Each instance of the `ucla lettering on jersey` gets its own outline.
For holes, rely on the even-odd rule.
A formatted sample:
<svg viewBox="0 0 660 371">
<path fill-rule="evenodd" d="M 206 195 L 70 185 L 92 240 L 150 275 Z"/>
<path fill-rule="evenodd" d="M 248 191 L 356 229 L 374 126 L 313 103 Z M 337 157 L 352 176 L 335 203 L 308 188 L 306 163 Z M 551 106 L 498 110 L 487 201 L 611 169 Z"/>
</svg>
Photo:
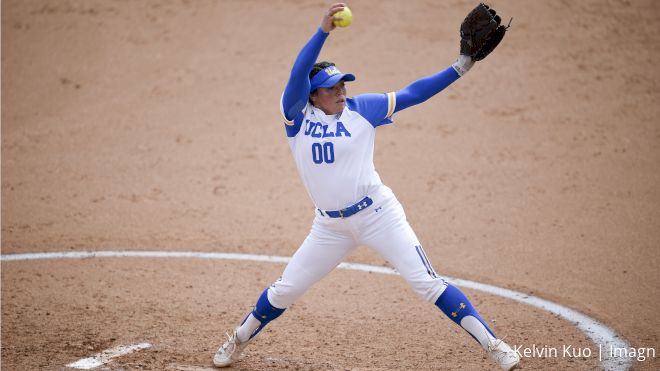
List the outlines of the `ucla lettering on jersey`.
<svg viewBox="0 0 660 371">
<path fill-rule="evenodd" d="M 310 136 L 317 138 L 338 137 L 351 137 L 351 134 L 346 128 L 342 122 L 336 122 L 335 129 L 329 129 L 330 125 L 325 125 L 319 122 L 311 122 L 310 120 L 306 120 L 306 128 L 304 134 Z"/>
</svg>

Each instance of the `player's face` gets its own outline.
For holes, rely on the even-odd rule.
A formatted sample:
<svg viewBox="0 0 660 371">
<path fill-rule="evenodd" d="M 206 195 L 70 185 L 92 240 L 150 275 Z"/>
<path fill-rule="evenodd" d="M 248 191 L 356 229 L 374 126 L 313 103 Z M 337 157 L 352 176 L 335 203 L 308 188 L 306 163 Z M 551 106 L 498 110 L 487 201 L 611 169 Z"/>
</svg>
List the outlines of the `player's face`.
<svg viewBox="0 0 660 371">
<path fill-rule="evenodd" d="M 346 105 L 346 90 L 344 81 L 340 81 L 334 86 L 330 88 L 318 88 L 311 96 L 312 103 L 317 107 L 321 109 L 324 113 L 329 115 L 341 113 Z"/>
</svg>

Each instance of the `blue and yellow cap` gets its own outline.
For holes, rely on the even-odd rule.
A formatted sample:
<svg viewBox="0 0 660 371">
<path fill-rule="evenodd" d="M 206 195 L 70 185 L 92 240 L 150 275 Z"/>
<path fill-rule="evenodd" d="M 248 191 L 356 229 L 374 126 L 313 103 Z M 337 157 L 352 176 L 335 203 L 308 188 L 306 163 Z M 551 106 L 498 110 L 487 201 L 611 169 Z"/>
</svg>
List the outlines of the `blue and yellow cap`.
<svg viewBox="0 0 660 371">
<path fill-rule="evenodd" d="M 335 66 L 330 66 L 323 69 L 316 74 L 311 80 L 311 87 L 310 91 L 312 92 L 319 88 L 328 88 L 332 87 L 342 80 L 347 81 L 353 81 L 356 79 L 354 75 L 349 73 L 343 73 Z"/>
</svg>

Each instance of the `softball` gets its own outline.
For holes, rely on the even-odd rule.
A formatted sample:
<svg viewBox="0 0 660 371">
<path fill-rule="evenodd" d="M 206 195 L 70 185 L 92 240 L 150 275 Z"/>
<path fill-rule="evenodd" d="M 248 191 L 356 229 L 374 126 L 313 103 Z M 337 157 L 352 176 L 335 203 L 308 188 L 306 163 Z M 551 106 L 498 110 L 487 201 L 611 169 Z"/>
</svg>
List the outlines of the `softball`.
<svg viewBox="0 0 660 371">
<path fill-rule="evenodd" d="M 346 27 L 352 24 L 352 14 L 351 10 L 347 7 L 344 7 L 344 9 L 334 14 L 334 16 L 342 18 L 342 20 L 336 20 L 333 22 L 335 26 L 340 27 Z"/>
</svg>

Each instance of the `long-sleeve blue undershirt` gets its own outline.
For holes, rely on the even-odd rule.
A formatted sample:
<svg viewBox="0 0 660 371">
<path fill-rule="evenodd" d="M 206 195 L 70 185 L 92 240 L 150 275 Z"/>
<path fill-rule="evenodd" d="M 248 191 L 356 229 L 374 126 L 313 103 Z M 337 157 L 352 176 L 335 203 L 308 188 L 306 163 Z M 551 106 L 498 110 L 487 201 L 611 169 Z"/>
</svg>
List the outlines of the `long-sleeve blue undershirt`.
<svg viewBox="0 0 660 371">
<path fill-rule="evenodd" d="M 299 54 L 293 66 L 290 77 L 284 92 L 282 99 L 282 108 L 286 119 L 291 120 L 304 108 L 308 100 L 311 85 L 309 75 L 325 41 L 330 33 L 324 33 L 319 26 L 316 32 L 303 48 Z"/>
<path fill-rule="evenodd" d="M 396 106 L 394 112 L 397 112 L 423 102 L 440 92 L 460 77 L 453 67 L 450 66 L 444 70 L 435 74 L 422 78 L 412 83 L 406 87 L 396 92 Z"/>
<path fill-rule="evenodd" d="M 282 98 L 282 104 L 283 112 L 287 120 L 292 120 L 305 106 L 308 100 L 311 85 L 309 78 L 309 74 L 329 34 L 324 32 L 319 26 L 317 31 L 302 49 L 295 61 Z M 403 89 L 396 91 L 396 105 L 394 113 L 423 102 L 440 92 L 461 76 L 450 66 L 444 70 L 432 75 L 424 77 L 415 81 Z"/>
</svg>

